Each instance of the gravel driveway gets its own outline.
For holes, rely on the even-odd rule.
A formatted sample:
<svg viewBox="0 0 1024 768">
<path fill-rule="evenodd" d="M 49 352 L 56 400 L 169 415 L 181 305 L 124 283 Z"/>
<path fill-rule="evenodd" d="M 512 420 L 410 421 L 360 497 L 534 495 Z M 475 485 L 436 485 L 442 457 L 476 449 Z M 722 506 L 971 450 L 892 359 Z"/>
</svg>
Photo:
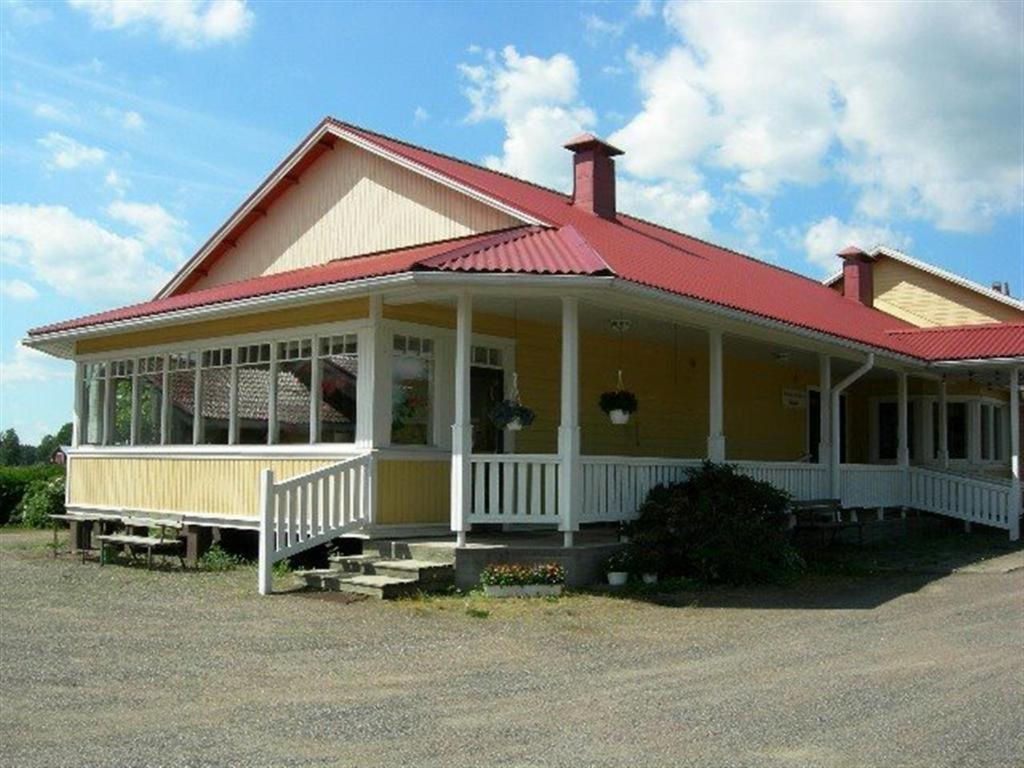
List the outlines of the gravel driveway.
<svg viewBox="0 0 1024 768">
<path fill-rule="evenodd" d="M 1024 572 L 989 567 L 975 573 L 808 579 L 793 588 L 713 591 L 687 596 L 670 606 L 597 596 L 502 602 L 460 598 L 382 603 L 303 594 L 257 598 L 252 569 L 219 574 L 164 572 L 53 560 L 41 549 L 47 534 L 0 534 L 0 765 L 7 766 L 517 766 L 1020 766 L 1024 761 Z"/>
</svg>

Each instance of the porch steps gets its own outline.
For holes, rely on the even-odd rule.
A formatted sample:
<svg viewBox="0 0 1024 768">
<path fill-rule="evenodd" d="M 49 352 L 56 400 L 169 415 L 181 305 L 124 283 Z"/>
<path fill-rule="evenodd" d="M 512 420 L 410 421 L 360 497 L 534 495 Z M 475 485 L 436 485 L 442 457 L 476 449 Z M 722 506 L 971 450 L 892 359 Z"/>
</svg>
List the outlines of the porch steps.
<svg viewBox="0 0 1024 768">
<path fill-rule="evenodd" d="M 357 555 L 329 556 L 330 567 L 296 572 L 295 576 L 302 580 L 307 588 L 360 594 L 381 599 L 392 599 L 412 595 L 420 591 L 442 591 L 454 584 L 454 555 L 452 551 L 447 560 L 442 558 L 443 550 L 426 551 L 428 555 L 433 554 L 438 559 L 415 559 L 411 557 L 387 557 L 378 550 Z M 390 552 L 394 550 L 389 546 L 380 548 Z"/>
</svg>

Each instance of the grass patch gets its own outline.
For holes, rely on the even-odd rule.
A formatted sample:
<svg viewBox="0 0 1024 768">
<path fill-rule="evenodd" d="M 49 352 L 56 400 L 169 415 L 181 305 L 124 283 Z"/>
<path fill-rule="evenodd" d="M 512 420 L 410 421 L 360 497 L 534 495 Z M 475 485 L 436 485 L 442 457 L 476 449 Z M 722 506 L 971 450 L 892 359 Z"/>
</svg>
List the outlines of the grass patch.
<svg viewBox="0 0 1024 768">
<path fill-rule="evenodd" d="M 209 572 L 224 572 L 233 570 L 238 567 L 247 563 L 242 557 L 226 552 L 219 544 L 213 544 L 199 559 L 197 565 L 199 570 Z"/>
</svg>

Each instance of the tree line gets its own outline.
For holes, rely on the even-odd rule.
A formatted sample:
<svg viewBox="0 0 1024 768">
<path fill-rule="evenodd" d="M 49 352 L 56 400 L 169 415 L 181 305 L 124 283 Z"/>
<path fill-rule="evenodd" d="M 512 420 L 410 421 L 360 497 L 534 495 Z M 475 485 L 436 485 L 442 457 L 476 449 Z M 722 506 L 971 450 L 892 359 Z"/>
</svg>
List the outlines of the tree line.
<svg viewBox="0 0 1024 768">
<path fill-rule="evenodd" d="M 24 466 L 49 462 L 55 450 L 60 447 L 70 444 L 72 436 L 72 423 L 66 423 L 54 434 L 46 434 L 36 446 L 23 444 L 14 428 L 9 428 L 0 433 L 0 466 Z"/>
</svg>

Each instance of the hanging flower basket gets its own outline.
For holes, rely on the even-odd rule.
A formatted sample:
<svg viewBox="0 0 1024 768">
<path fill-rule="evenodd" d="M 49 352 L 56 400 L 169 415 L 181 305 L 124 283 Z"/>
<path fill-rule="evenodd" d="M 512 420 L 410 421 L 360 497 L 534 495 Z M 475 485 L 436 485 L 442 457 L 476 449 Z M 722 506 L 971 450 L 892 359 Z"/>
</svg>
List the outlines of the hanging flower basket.
<svg viewBox="0 0 1024 768">
<path fill-rule="evenodd" d="M 493 407 L 490 413 L 491 422 L 500 429 L 507 429 L 511 431 L 518 431 L 531 425 L 536 415 L 531 409 L 514 400 L 505 400 Z"/>
<path fill-rule="evenodd" d="M 628 390 L 620 389 L 603 393 L 600 397 L 599 405 L 604 412 L 608 414 L 613 424 L 623 425 L 628 423 L 630 415 L 638 409 L 638 400 L 635 394 Z"/>
</svg>

